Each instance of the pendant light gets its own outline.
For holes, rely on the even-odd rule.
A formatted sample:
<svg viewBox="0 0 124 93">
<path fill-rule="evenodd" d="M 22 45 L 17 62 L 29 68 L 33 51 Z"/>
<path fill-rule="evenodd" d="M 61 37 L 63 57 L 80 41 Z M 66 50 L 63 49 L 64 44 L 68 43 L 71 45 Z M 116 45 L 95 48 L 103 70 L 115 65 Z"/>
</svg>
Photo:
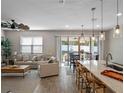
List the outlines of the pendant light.
<svg viewBox="0 0 124 93">
<path fill-rule="evenodd" d="M 115 20 L 117 20 L 117 24 L 114 31 L 113 37 L 115 38 L 119 38 L 120 36 L 120 30 L 119 21 L 118 23 L 119 19 L 118 17 L 119 11 L 118 0 L 117 1 L 117 14 L 116 15 L 117 19 Z"/>
<path fill-rule="evenodd" d="M 95 19 L 94 16 L 94 12 L 96 8 L 91 8 L 92 14 L 92 40 L 94 41 L 95 40 L 94 29 L 94 23 Z"/>
<path fill-rule="evenodd" d="M 65 2 L 65 0 L 59 0 L 60 5 L 61 4 L 64 4 Z"/>
<path fill-rule="evenodd" d="M 85 43 L 85 40 L 83 28 L 84 25 L 81 25 L 82 29 L 81 38 L 83 38 L 83 42 L 82 39 L 80 43 Z"/>
<path fill-rule="evenodd" d="M 105 33 L 103 31 L 103 0 L 101 0 L 101 31 L 100 36 L 100 40 L 105 40 Z"/>
</svg>

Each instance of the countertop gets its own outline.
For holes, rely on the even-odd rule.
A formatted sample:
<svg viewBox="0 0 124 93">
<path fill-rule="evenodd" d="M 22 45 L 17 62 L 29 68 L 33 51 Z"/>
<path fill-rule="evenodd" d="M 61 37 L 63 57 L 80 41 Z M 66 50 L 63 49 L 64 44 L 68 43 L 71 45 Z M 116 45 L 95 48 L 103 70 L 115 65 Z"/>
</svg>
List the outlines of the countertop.
<svg viewBox="0 0 124 93">
<path fill-rule="evenodd" d="M 117 71 L 109 67 L 106 67 L 105 65 L 105 61 L 103 60 L 97 60 L 99 61 L 93 60 L 83 60 L 85 61 L 80 61 L 80 63 L 84 66 L 95 76 L 104 83 L 105 83 L 107 87 L 108 87 L 116 93 L 123 93 L 123 82 L 119 81 L 109 77 L 102 75 L 101 72 L 105 70 L 111 70 L 121 73 L 123 73 L 123 71 Z"/>
</svg>

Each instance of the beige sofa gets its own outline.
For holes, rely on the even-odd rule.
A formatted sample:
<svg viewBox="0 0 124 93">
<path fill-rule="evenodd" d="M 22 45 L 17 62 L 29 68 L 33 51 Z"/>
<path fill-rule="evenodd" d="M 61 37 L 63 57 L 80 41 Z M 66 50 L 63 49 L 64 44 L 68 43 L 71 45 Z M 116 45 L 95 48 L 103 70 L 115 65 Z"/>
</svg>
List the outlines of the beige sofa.
<svg viewBox="0 0 124 93">
<path fill-rule="evenodd" d="M 37 69 L 38 67 L 38 66 L 37 62 L 27 61 L 18 61 L 13 64 L 18 65 L 31 65 L 29 66 L 33 69 Z"/>
<path fill-rule="evenodd" d="M 34 55 L 22 54 L 18 54 L 15 59 L 15 60 L 14 64 L 17 65 L 30 65 L 32 69 L 37 69 L 38 67 L 38 62 L 44 62 L 49 61 L 49 60 L 51 57 L 51 55 L 45 54 Z"/>
<path fill-rule="evenodd" d="M 38 65 L 39 63 L 38 68 L 38 70 L 40 77 L 46 77 L 56 75 L 60 74 L 59 73 L 59 62 L 47 63 L 49 62 L 39 62 Z"/>
</svg>

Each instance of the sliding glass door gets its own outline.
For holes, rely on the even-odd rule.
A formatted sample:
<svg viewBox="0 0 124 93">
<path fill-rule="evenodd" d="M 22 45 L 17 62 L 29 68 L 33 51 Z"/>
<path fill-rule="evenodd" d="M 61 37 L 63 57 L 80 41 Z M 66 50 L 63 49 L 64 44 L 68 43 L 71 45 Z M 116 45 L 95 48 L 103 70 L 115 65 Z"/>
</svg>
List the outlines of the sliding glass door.
<svg viewBox="0 0 124 93">
<path fill-rule="evenodd" d="M 90 43 L 90 37 L 87 37 L 83 38 L 85 37 L 80 37 L 80 59 L 83 60 L 89 60 L 91 57 L 91 51 L 90 48 L 91 50 Z"/>
<path fill-rule="evenodd" d="M 69 58 L 68 56 L 69 52 L 68 53 L 69 49 L 69 46 L 68 37 L 61 37 L 61 62 L 68 62 Z"/>
<path fill-rule="evenodd" d="M 74 53 L 72 52 L 78 53 L 78 37 L 69 37 L 69 53 Z"/>
<path fill-rule="evenodd" d="M 91 57 L 93 57 L 90 59 L 97 60 L 99 59 L 99 38 L 97 36 L 95 40 L 91 40 L 91 55 L 92 53 Z"/>
<path fill-rule="evenodd" d="M 91 40 L 91 37 L 87 37 L 83 38 L 85 37 L 71 36 L 63 36 L 65 37 L 61 37 L 61 62 L 68 62 L 68 64 L 70 60 L 69 60 L 70 58 L 69 57 L 70 53 L 78 53 L 80 56 L 80 60 L 91 60 L 89 59 L 93 60 L 98 59 L 99 51 L 98 52 L 99 48 L 98 50 L 99 46 L 99 40 L 97 36 L 96 40 L 92 41 L 94 40 Z"/>
<path fill-rule="evenodd" d="M 80 56 L 82 60 L 91 60 L 89 59 L 93 60 L 97 60 L 99 56 L 98 57 L 99 53 L 99 39 L 97 36 L 95 40 L 92 40 L 91 37 L 86 37 L 84 38 L 80 38 L 80 46 L 79 44 L 80 48 Z"/>
</svg>

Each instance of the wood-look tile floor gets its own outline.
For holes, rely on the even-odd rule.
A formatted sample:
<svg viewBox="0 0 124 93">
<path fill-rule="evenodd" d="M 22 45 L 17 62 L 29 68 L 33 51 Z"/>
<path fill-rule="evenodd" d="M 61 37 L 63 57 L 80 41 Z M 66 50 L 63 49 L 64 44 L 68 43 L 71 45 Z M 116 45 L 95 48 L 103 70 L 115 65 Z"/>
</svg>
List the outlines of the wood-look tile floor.
<svg viewBox="0 0 124 93">
<path fill-rule="evenodd" d="M 34 91 L 34 93 L 78 93 L 76 86 L 75 81 L 74 73 L 70 69 L 69 67 L 61 67 L 60 73 L 59 76 L 50 77 L 46 78 L 42 78 L 40 81 L 40 82 L 36 87 Z"/>
<path fill-rule="evenodd" d="M 24 77 L 2 77 L 1 80 L 1 93 L 5 93 L 9 90 L 13 92 L 14 93 L 78 93 L 77 88 L 75 82 L 75 78 L 74 74 L 70 68 L 66 66 L 62 66 L 64 67 L 60 67 L 60 72 L 58 76 L 54 76 L 45 78 L 40 78 L 38 74 L 37 70 L 33 70 L 29 73 L 23 78 Z"/>
<path fill-rule="evenodd" d="M 9 90 L 13 92 L 11 93 L 80 93 L 77 88 L 75 80 L 75 73 L 74 75 L 72 68 L 71 70 L 69 66 L 61 66 L 59 71 L 59 75 L 58 76 L 54 76 L 45 78 L 41 78 L 39 77 L 38 72 L 37 70 L 31 70 L 30 73 L 27 74 L 24 78 L 22 77 L 2 77 L 1 80 L 1 93 L 5 93 Z M 113 93 L 111 92 L 105 92 L 108 93 Z M 97 93 L 102 93 L 101 91 Z M 86 93 L 85 91 L 82 93 Z"/>
</svg>

